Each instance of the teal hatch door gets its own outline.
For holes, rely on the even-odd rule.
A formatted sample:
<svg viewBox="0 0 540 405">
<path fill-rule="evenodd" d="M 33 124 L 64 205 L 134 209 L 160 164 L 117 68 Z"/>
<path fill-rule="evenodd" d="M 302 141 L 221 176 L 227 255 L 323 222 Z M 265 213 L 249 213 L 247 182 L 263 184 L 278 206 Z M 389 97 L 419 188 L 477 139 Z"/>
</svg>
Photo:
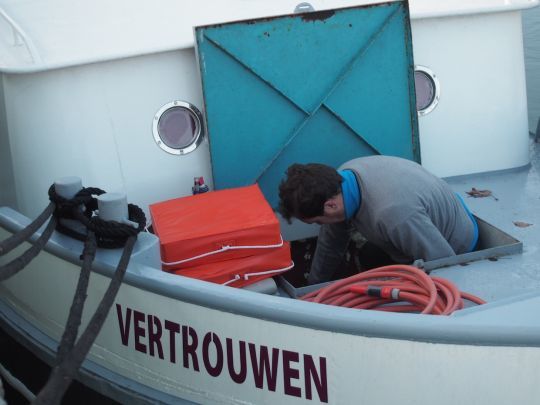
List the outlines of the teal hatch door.
<svg viewBox="0 0 540 405">
<path fill-rule="evenodd" d="M 355 157 L 379 154 L 398 156 L 419 162 L 418 131 L 414 84 L 414 71 L 408 2 L 397 1 L 366 6 L 283 16 L 199 27 L 195 31 L 205 107 L 206 124 L 209 137 L 215 189 L 231 188 L 258 183 L 270 204 L 277 208 L 279 183 L 290 163 L 317 162 L 337 167 L 344 162 Z"/>
</svg>

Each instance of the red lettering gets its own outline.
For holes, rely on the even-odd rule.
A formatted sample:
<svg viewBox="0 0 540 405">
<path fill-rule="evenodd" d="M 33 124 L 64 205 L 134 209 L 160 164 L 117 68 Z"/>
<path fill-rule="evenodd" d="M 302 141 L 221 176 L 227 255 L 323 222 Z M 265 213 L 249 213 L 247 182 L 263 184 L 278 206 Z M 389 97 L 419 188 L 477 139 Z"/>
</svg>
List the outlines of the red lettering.
<svg viewBox="0 0 540 405">
<path fill-rule="evenodd" d="M 299 379 L 300 374 L 298 369 L 292 368 L 290 363 L 293 362 L 298 363 L 299 359 L 299 353 L 290 351 L 284 350 L 282 351 L 283 357 L 283 366 L 284 388 L 285 394 L 297 397 L 301 397 L 301 389 L 292 385 L 291 383 L 291 379 Z"/>
<path fill-rule="evenodd" d="M 122 309 L 120 304 L 116 304 L 117 314 L 119 325 L 121 341 L 124 346 L 128 346 L 129 341 L 129 337 L 131 318 L 131 309 L 129 308 L 126 309 L 126 317 L 124 321 L 122 314 Z"/>
<path fill-rule="evenodd" d="M 220 375 L 223 367 L 223 350 L 220 339 L 216 334 L 212 332 L 208 332 L 205 336 L 203 340 L 203 360 L 205 367 L 207 371 L 211 376 L 216 377 Z M 212 341 L 216 349 L 216 363 L 213 367 L 210 361 L 209 350 L 209 346 Z"/>
<path fill-rule="evenodd" d="M 177 323 L 166 320 L 165 319 L 164 327 L 165 325 L 165 329 L 169 331 L 170 356 L 170 362 L 175 363 L 176 363 L 176 339 L 175 335 L 179 333 L 180 331 L 180 325 Z"/>
<path fill-rule="evenodd" d="M 184 325 L 182 327 L 183 349 L 183 364 L 184 368 L 189 368 L 189 357 L 190 355 L 193 362 L 193 367 L 195 371 L 199 371 L 199 367 L 198 362 L 196 351 L 198 344 L 198 338 L 195 330 L 192 328 Z M 187 337 L 191 337 L 191 342 L 190 344 Z"/>
<path fill-rule="evenodd" d="M 161 342 L 162 332 L 162 327 L 161 323 L 157 317 L 150 315 L 147 316 L 148 322 L 148 339 L 149 353 L 151 356 L 155 356 L 154 348 L 157 347 L 157 350 L 159 358 L 164 359 L 162 346 Z"/>
<path fill-rule="evenodd" d="M 146 336 L 146 332 L 144 328 L 140 326 L 140 323 L 145 321 L 145 317 L 144 313 L 135 310 L 133 311 L 134 317 L 134 323 L 135 345 L 135 350 L 143 353 L 147 353 L 147 349 L 145 345 L 141 343 L 140 338 Z"/>
<path fill-rule="evenodd" d="M 212 377 L 219 377 L 223 370 L 226 355 L 228 373 L 232 381 L 238 384 L 246 383 L 248 369 L 246 347 L 248 347 L 255 386 L 260 389 L 267 387 L 268 391 L 276 392 L 280 353 L 280 349 L 255 344 L 240 340 L 236 349 L 234 339 L 226 338 L 226 354 L 218 334 L 208 331 L 204 336 L 200 350 L 205 370 Z M 198 352 L 199 342 L 196 330 L 191 327 L 167 320 L 161 320 L 158 316 L 146 314 L 128 307 L 123 311 L 122 306 L 117 303 L 116 308 L 121 344 L 128 347 L 133 322 L 134 348 L 139 352 L 164 360 L 163 341 L 164 329 L 168 331 L 170 362 L 176 365 L 177 359 L 176 346 L 178 335 L 182 334 L 183 367 L 199 372 Z M 313 356 L 303 353 L 303 371 L 305 395 L 306 400 L 313 400 L 314 386 L 320 403 L 329 403 L 328 383 L 326 358 L 319 357 L 318 366 Z M 300 379 L 300 353 L 282 349 L 284 395 L 302 398 L 302 387 L 296 385 Z M 148 332 L 148 341 L 144 340 Z"/>
<path fill-rule="evenodd" d="M 256 388 L 263 389 L 265 375 L 269 391 L 275 391 L 276 387 L 277 372 L 279 356 L 279 349 L 275 348 L 272 349 L 272 353 L 271 366 L 267 346 L 261 346 L 259 352 L 260 363 L 257 357 L 256 346 L 252 343 L 248 344 Z"/>
<path fill-rule="evenodd" d="M 233 347 L 232 339 L 228 338 L 226 340 L 227 362 L 229 374 L 232 380 L 238 384 L 240 384 L 244 382 L 246 378 L 247 374 L 246 349 L 246 345 L 244 341 L 239 341 L 240 363 L 240 370 L 237 374 L 234 368 L 234 360 Z"/>
<path fill-rule="evenodd" d="M 319 358 L 319 366 L 321 374 L 319 378 L 314 361 L 311 355 L 304 354 L 303 358 L 304 360 L 304 378 L 305 382 L 306 398 L 310 400 L 312 399 L 312 394 L 311 381 L 314 381 L 319 398 L 321 402 L 328 403 L 327 371 L 326 364 L 326 358 L 323 357 Z"/>
</svg>

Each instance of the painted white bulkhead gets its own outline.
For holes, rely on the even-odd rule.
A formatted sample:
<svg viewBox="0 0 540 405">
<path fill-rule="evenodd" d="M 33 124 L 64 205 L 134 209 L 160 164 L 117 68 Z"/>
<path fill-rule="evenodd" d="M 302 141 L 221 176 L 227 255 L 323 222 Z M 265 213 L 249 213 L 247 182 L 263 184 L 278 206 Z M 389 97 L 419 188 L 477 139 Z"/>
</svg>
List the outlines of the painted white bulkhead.
<svg viewBox="0 0 540 405">
<path fill-rule="evenodd" d="M 513 168 L 529 164 L 529 137 L 525 75 L 522 38 L 521 15 L 519 11 L 499 13 L 488 13 L 420 19 L 413 20 L 412 27 L 415 64 L 427 66 L 436 73 L 440 86 L 440 101 L 433 111 L 419 118 L 419 126 L 422 164 L 437 175 L 445 177 Z"/>
<path fill-rule="evenodd" d="M 202 176 L 211 181 L 209 150 L 207 138 L 194 152 L 180 157 L 165 152 L 157 146 L 152 135 L 153 116 L 163 104 L 176 99 L 186 99 L 198 106 L 202 106 L 202 97 L 193 48 L 184 49 L 111 61 L 24 74 L 4 74 L 3 78 L 6 106 L 15 190 L 18 204 L 17 209 L 29 216 L 36 216 L 46 204 L 48 187 L 58 178 L 66 176 L 79 176 L 85 187 L 98 187 L 106 191 L 127 193 L 128 201 L 146 209 L 150 203 L 191 193 L 193 177 Z"/>
<path fill-rule="evenodd" d="M 298 2 L 286 1 L 277 3 L 240 1 L 199 3 L 163 1 L 155 8 L 142 1 L 140 9 L 130 2 L 130 14 L 116 21 L 108 11 L 119 14 L 126 9 L 105 1 L 80 6 L 79 16 L 68 22 L 69 15 L 60 11 L 64 6 L 73 14 L 73 3 L 62 0 L 52 1 L 47 9 L 39 2 L 20 4 L 13 1 L 1 0 L 0 8 L 20 33 L 0 42 L 0 46 L 6 57 L 0 59 L 0 72 L 4 109 L 0 108 L 0 183 L 2 190 L 0 205 L 10 205 L 29 217 L 35 217 L 46 205 L 48 187 L 59 177 L 80 176 L 84 186 L 95 186 L 110 192 L 126 192 L 129 201 L 138 205 L 148 213 L 148 203 L 190 194 L 193 177 L 202 176 L 212 186 L 208 138 L 193 152 L 183 156 L 167 154 L 157 146 L 152 135 L 152 120 L 160 107 L 173 100 L 186 100 L 204 112 L 198 68 L 193 47 L 192 26 L 206 23 L 291 13 Z M 527 164 L 528 132 L 520 9 L 538 5 L 538 0 L 455 2 L 410 0 L 415 63 L 430 68 L 438 77 L 441 88 L 440 102 L 433 111 L 419 118 L 422 165 L 441 177 L 519 167 Z M 311 1 L 316 10 L 358 4 L 352 1 L 329 2 Z M 99 17 L 96 7 L 108 15 L 97 28 L 89 26 Z M 0 18 L 0 32 L 10 32 L 10 21 Z M 77 31 L 75 37 L 66 35 L 69 29 Z M 53 14 L 55 20 L 66 23 L 51 24 Z M 45 15 L 35 19 L 38 11 Z"/>
</svg>

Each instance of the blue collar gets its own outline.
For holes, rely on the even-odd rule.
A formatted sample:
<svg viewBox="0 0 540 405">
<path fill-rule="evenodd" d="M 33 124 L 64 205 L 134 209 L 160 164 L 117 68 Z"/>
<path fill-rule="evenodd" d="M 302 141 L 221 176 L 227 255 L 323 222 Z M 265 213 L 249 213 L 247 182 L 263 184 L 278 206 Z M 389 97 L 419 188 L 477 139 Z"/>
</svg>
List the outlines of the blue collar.
<svg viewBox="0 0 540 405">
<path fill-rule="evenodd" d="M 466 211 L 473 224 L 474 229 L 473 240 L 470 247 L 469 248 L 469 252 L 471 252 L 475 250 L 476 249 L 479 237 L 479 231 L 477 222 L 475 218 L 465 203 L 462 197 L 457 193 L 455 193 L 458 198 Z"/>
<path fill-rule="evenodd" d="M 355 175 L 353 171 L 349 170 L 341 170 L 337 172 L 343 177 L 343 181 L 341 185 L 344 204 L 346 219 L 352 218 L 356 213 L 360 207 L 361 203 L 361 191 Z"/>
</svg>

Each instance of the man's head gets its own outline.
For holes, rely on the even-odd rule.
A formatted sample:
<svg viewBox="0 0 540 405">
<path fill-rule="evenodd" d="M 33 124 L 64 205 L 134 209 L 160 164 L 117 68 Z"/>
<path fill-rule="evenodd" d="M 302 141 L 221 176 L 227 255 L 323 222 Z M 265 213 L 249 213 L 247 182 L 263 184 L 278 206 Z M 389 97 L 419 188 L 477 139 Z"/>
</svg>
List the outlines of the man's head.
<svg viewBox="0 0 540 405">
<path fill-rule="evenodd" d="M 342 176 L 334 168 L 321 164 L 312 163 L 310 164 L 293 164 L 286 170 L 286 178 L 280 183 L 279 190 L 280 201 L 279 210 L 283 217 L 290 222 L 291 218 L 295 217 L 305 222 L 323 224 L 342 222 L 345 218 L 345 213 L 341 191 Z"/>
</svg>

